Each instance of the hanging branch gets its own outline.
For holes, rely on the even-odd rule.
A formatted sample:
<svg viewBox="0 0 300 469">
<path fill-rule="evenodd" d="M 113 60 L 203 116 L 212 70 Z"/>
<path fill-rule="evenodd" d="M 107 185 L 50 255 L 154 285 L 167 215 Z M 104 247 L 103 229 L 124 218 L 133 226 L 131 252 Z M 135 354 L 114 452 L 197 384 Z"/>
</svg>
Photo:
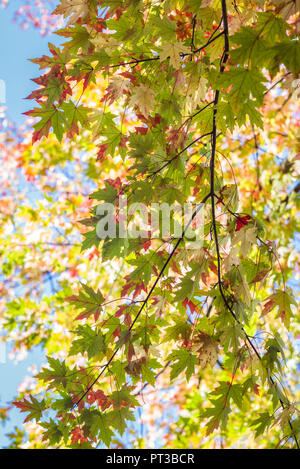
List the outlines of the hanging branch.
<svg viewBox="0 0 300 469">
<path fill-rule="evenodd" d="M 130 61 L 112 65 L 105 66 L 108 68 L 115 68 L 123 66 L 132 65 L 136 66 L 137 65 L 141 63 L 147 62 L 156 61 L 160 59 L 160 58 L 159 54 L 158 56 L 140 59 L 131 58 L 133 59 Z M 201 52 L 203 50 L 225 33 L 223 31 L 214 37 L 212 36 L 204 45 L 197 49 L 191 52 L 185 53 L 180 54 L 182 59 L 188 56 L 192 56 L 197 53 Z"/>
<path fill-rule="evenodd" d="M 210 175 L 210 186 L 211 208 L 212 222 L 217 258 L 218 289 L 226 307 L 235 320 L 241 327 L 247 341 L 250 346 L 259 360 L 261 361 L 262 358 L 256 347 L 238 319 L 232 308 L 229 304 L 223 289 L 221 269 L 221 258 L 220 254 L 217 230 L 215 208 L 215 166 L 216 146 L 217 128 L 216 124 L 217 106 L 220 94 L 220 90 L 216 90 L 215 95 L 213 115 L 213 125 L 211 146 Z M 222 11 L 224 30 L 224 50 L 220 64 L 220 73 L 223 73 L 229 56 L 229 36 L 226 0 L 222 0 Z M 289 425 L 297 447 L 299 450 L 299 444 L 291 422 L 289 419 Z M 271 386 L 276 387 L 273 377 L 269 376 L 268 378 Z M 279 395 L 279 399 L 282 409 L 286 408 L 284 403 Z"/>
<path fill-rule="evenodd" d="M 132 330 L 134 326 L 144 309 L 157 285 L 164 273 L 175 252 L 180 244 L 183 240 L 186 233 L 196 216 L 203 206 L 211 196 L 209 192 L 202 200 L 199 205 L 193 213 L 190 219 L 184 229 L 181 236 L 177 241 L 173 249 L 169 255 L 162 268 L 154 283 L 151 288 L 147 296 L 135 317 L 128 330 L 128 334 Z M 98 381 L 105 371 L 110 365 L 121 348 L 123 344 L 117 345 L 113 354 L 107 363 L 103 367 L 101 371 L 90 385 L 76 402 L 73 407 L 73 408 L 77 406 L 85 397 L 88 393 Z"/>
</svg>

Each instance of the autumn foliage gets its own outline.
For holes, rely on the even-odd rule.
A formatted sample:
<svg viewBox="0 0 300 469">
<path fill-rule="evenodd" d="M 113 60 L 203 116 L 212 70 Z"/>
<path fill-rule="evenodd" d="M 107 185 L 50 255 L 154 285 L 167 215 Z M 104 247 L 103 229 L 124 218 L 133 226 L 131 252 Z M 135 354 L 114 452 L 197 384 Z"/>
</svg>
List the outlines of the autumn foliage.
<svg viewBox="0 0 300 469">
<path fill-rule="evenodd" d="M 14 342 L 15 352 L 42 346 L 48 359 L 27 388 L 25 383 L 13 404 L 26 415 L 24 433 L 11 434 L 12 447 L 49 448 L 133 447 L 200 448 L 298 448 L 300 423 L 297 405 L 297 344 L 298 324 L 295 280 L 299 271 L 295 238 L 298 229 L 299 111 L 297 100 L 300 70 L 299 1 L 153 0 L 60 0 L 53 13 L 64 19 L 64 26 L 55 33 L 63 38 L 60 48 L 49 43 L 49 52 L 32 60 L 41 72 L 28 99 L 35 102 L 27 114 L 32 130 L 24 132 L 23 141 L 6 131 L 1 137 L 4 161 L 11 173 L 1 200 L 3 246 L 1 266 L 6 280 L 1 281 L 1 315 L 6 339 Z M 135 204 L 143 203 L 150 210 L 151 204 L 203 204 L 203 233 L 198 249 L 191 248 L 184 229 L 179 237 L 155 237 L 121 238 L 120 196 Z M 105 203 L 114 204 L 117 237 L 102 239 L 97 235 L 98 209 Z M 33 208 L 24 204 L 20 187 L 12 184 L 18 171 L 42 194 Z M 198 211 L 196 207 L 187 223 L 192 226 Z"/>
</svg>

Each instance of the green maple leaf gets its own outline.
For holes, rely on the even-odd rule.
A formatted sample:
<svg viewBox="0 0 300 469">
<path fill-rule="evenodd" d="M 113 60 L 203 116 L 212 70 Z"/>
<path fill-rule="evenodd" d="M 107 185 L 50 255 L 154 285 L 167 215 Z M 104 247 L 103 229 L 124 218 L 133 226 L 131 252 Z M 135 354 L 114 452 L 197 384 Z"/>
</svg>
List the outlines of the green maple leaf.
<svg viewBox="0 0 300 469">
<path fill-rule="evenodd" d="M 247 26 L 248 27 L 242 27 L 240 31 L 232 36 L 231 41 L 236 44 L 239 44 L 239 47 L 231 51 L 231 56 L 234 63 L 239 64 L 247 64 L 250 59 L 253 67 L 254 67 L 264 62 L 268 59 L 268 55 L 266 52 L 267 44 L 263 38 L 259 37 L 259 33 L 257 30 Z"/>
<path fill-rule="evenodd" d="M 59 141 L 61 141 L 63 136 L 65 122 L 64 113 L 54 106 L 49 107 L 45 105 L 40 108 L 35 108 L 31 111 L 24 113 L 28 115 L 41 118 L 34 126 L 35 131 L 34 131 L 32 139 L 33 143 L 40 139 L 44 136 L 48 136 L 51 126 L 56 136 Z"/>
<path fill-rule="evenodd" d="M 242 410 L 243 410 L 243 386 L 240 384 L 232 384 L 230 388 L 230 397 L 234 402 L 237 406 L 239 408 Z"/>
<path fill-rule="evenodd" d="M 235 126 L 235 115 L 231 105 L 230 106 L 230 102 L 223 102 L 221 101 L 218 105 L 217 107 L 218 111 L 216 115 L 216 120 L 218 127 L 225 135 L 227 131 L 228 130 L 233 131 L 233 130 Z M 198 115 L 201 119 L 202 115 L 202 114 Z"/>
<path fill-rule="evenodd" d="M 40 420 L 42 413 L 45 409 L 46 408 L 46 404 L 45 400 L 39 401 L 34 397 L 30 394 L 30 401 L 24 398 L 23 401 L 17 401 L 13 402 L 13 405 L 20 409 L 21 412 L 29 412 L 29 414 L 23 422 L 27 422 L 34 419 L 38 422 Z"/>
<path fill-rule="evenodd" d="M 286 66 L 288 70 L 295 74 L 299 73 L 300 69 L 300 43 L 299 39 L 292 41 L 286 41 L 278 44 L 273 47 L 274 60 L 280 63 L 282 63 Z"/>
<path fill-rule="evenodd" d="M 258 418 L 251 423 L 249 424 L 254 427 L 255 427 L 255 437 L 257 437 L 264 433 L 270 426 L 274 417 L 270 416 L 268 412 L 263 412 L 265 413 L 259 413 L 259 414 Z"/>
<path fill-rule="evenodd" d="M 110 420 L 112 426 L 119 432 L 121 436 L 123 435 L 126 429 L 126 420 L 129 420 L 134 421 L 135 419 L 134 415 L 132 411 L 130 411 L 128 407 L 121 407 L 120 409 L 116 409 L 107 414 L 109 417 L 109 422 Z"/>
<path fill-rule="evenodd" d="M 94 314 L 95 320 L 97 320 L 102 310 L 102 305 L 105 299 L 99 289 L 95 291 L 87 285 L 81 283 L 82 289 L 78 296 L 74 295 L 67 297 L 65 301 L 68 301 L 76 307 L 76 309 L 84 310 L 74 319 L 76 320 L 85 319 Z"/>
<path fill-rule="evenodd" d="M 78 124 L 85 128 L 88 128 L 88 117 L 90 110 L 86 107 L 82 105 L 77 106 L 71 101 L 62 104 L 61 108 L 64 112 L 65 118 L 68 125 L 69 133 L 71 130 L 71 134 L 79 134 L 79 129 Z"/>
<path fill-rule="evenodd" d="M 64 37 L 72 39 L 64 44 L 65 48 L 71 53 L 75 55 L 78 53 L 78 49 L 82 49 L 83 52 L 86 52 L 92 45 L 90 41 L 90 36 L 86 28 L 77 24 L 69 28 L 61 29 L 55 33 L 59 35 Z"/>
<path fill-rule="evenodd" d="M 189 299 L 193 297 L 194 292 L 195 288 L 195 283 L 190 277 L 186 276 L 182 280 L 180 284 L 180 288 L 176 292 L 176 301 L 181 301 L 187 298 Z"/>
<path fill-rule="evenodd" d="M 177 351 L 173 352 L 168 356 L 168 360 L 176 361 L 172 365 L 171 370 L 171 374 L 170 376 L 171 380 L 175 379 L 181 372 L 185 370 L 186 378 L 188 382 L 191 377 L 195 371 L 195 365 L 198 364 L 198 359 L 186 349 L 182 349 Z"/>
<path fill-rule="evenodd" d="M 139 283 L 143 282 L 146 286 L 149 283 L 153 275 L 153 268 L 151 264 L 146 262 L 145 256 L 141 256 L 131 261 L 129 259 L 128 263 L 131 265 L 136 266 L 136 268 L 130 275 L 130 280 Z"/>
<path fill-rule="evenodd" d="M 40 69 L 44 69 L 50 67 L 54 65 L 59 64 L 62 66 L 64 66 L 69 62 L 70 58 L 70 52 L 67 50 L 61 50 L 57 47 L 52 44 L 53 43 L 48 43 L 49 50 L 52 54 L 53 56 L 51 57 L 43 55 L 41 58 L 29 59 L 31 62 L 39 65 Z"/>
<path fill-rule="evenodd" d="M 257 16 L 257 30 L 261 32 L 261 34 L 268 43 L 272 45 L 278 40 L 283 40 L 287 37 L 285 32 L 290 29 L 289 25 L 285 22 L 281 16 L 278 16 L 271 11 L 267 11 L 265 12 L 259 12 Z"/>
<path fill-rule="evenodd" d="M 73 406 L 73 401 L 70 395 L 67 393 L 60 391 L 59 393 L 62 397 L 61 399 L 57 399 L 52 402 L 51 408 L 60 412 L 68 412 Z"/>
<path fill-rule="evenodd" d="M 240 126 L 245 122 L 246 115 L 249 116 L 251 123 L 258 125 L 261 123 L 261 118 L 257 109 L 263 104 L 264 94 L 266 89 L 263 83 L 266 79 L 260 71 L 253 69 L 244 68 L 240 67 L 236 67 L 226 72 L 219 74 L 216 79 L 215 84 L 216 89 L 232 86 L 231 91 L 223 98 L 231 105 Z"/>
<path fill-rule="evenodd" d="M 222 345 L 223 344 L 226 351 L 233 349 L 234 352 L 236 352 L 240 346 L 240 339 L 244 339 L 245 337 L 245 333 L 244 333 L 240 324 L 233 324 L 222 328 L 221 341 Z"/>
<path fill-rule="evenodd" d="M 130 395 L 130 390 L 125 387 L 117 391 L 114 391 L 110 396 L 114 403 L 114 408 L 120 409 L 125 403 L 128 407 L 133 406 L 139 406 L 139 402 L 136 399 L 131 393 Z"/>
<path fill-rule="evenodd" d="M 291 308 L 292 304 L 296 306 L 298 305 L 294 298 L 290 289 L 283 291 L 277 289 L 274 293 L 265 300 L 269 306 L 267 312 L 269 312 L 276 307 L 278 307 L 278 316 L 280 317 L 287 329 L 289 329 L 290 325 L 290 320 L 293 316 L 293 312 Z"/>
<path fill-rule="evenodd" d="M 109 126 L 109 127 L 102 129 L 101 134 L 102 137 L 106 137 L 106 139 L 101 143 L 107 145 L 107 149 L 106 151 L 108 155 L 114 156 L 116 148 L 119 144 L 121 140 L 122 136 L 122 132 L 121 134 L 120 130 L 114 125 Z"/>
<path fill-rule="evenodd" d="M 49 422 L 42 422 L 40 425 L 47 431 L 44 431 L 43 436 L 43 441 L 47 441 L 48 440 L 50 445 L 54 445 L 59 443 L 64 436 L 65 429 L 64 428 L 64 433 L 61 428 L 62 424 L 61 422 L 58 424 L 51 418 Z"/>
<path fill-rule="evenodd" d="M 95 433 L 95 428 L 99 429 L 99 433 L 98 435 L 99 437 L 108 448 L 114 434 L 112 430 L 110 428 L 110 416 L 99 412 L 99 416 L 95 416 L 91 429 L 92 433 Z"/>
<path fill-rule="evenodd" d="M 51 358 L 52 357 L 47 357 L 50 367 L 51 368 L 43 368 L 41 372 L 34 377 L 42 380 L 46 382 L 50 381 L 49 386 L 48 384 L 48 389 L 55 388 L 59 387 L 61 385 L 66 388 L 69 380 L 67 375 L 69 371 L 65 361 L 61 362 L 57 359 Z"/>
<path fill-rule="evenodd" d="M 209 399 L 212 406 L 205 409 L 201 416 L 205 419 L 209 418 L 207 425 L 206 435 L 207 436 L 220 427 L 224 430 L 227 426 L 229 413 L 232 411 L 229 405 L 229 395 L 228 397 L 229 389 L 229 384 L 226 382 L 220 382 L 218 388 L 209 395 L 213 397 L 210 397 Z M 217 399 L 213 399 L 214 395 L 219 397 Z"/>
<path fill-rule="evenodd" d="M 111 260 L 115 257 L 119 258 L 123 257 L 123 255 L 125 244 L 125 240 L 121 238 L 117 237 L 116 238 L 110 239 L 106 239 L 103 244 L 102 251 L 102 257 L 103 261 Z"/>
<path fill-rule="evenodd" d="M 91 199 L 94 199 L 100 201 L 104 201 L 110 203 L 114 203 L 118 193 L 116 189 L 110 184 L 107 182 L 105 182 L 105 189 L 99 189 L 95 192 L 93 192 L 90 196 Z"/>
<path fill-rule="evenodd" d="M 78 327 L 74 333 L 81 338 L 73 340 L 69 353 L 71 355 L 75 355 L 79 353 L 83 354 L 87 351 L 89 359 L 96 357 L 102 356 L 106 353 L 107 348 L 105 342 L 105 337 L 96 329 L 92 329 L 88 324 Z"/>
<path fill-rule="evenodd" d="M 94 231 L 89 231 L 83 234 L 83 235 L 85 238 L 81 246 L 81 251 L 83 251 L 92 247 L 93 246 L 99 247 L 100 239 L 97 235 L 96 229 L 92 230 Z"/>
<path fill-rule="evenodd" d="M 59 100 L 63 90 L 63 86 L 61 82 L 57 77 L 53 76 L 50 75 L 47 81 L 47 83 L 44 87 L 34 91 L 25 99 L 39 99 L 44 96 L 47 97 L 47 106 L 51 106 L 55 101 Z"/>
<path fill-rule="evenodd" d="M 146 25 L 146 29 L 145 33 L 152 37 L 154 33 L 163 39 L 167 41 L 169 40 L 176 39 L 176 24 L 172 21 L 166 16 L 162 18 L 158 16 L 152 16 L 149 21 Z"/>
<path fill-rule="evenodd" d="M 173 340 L 177 341 L 181 339 L 182 340 L 188 340 L 191 334 L 191 325 L 187 323 L 188 322 L 182 320 L 178 320 L 175 325 L 168 327 L 165 332 L 165 337 L 163 338 L 163 342 L 170 342 L 168 341 Z"/>
</svg>

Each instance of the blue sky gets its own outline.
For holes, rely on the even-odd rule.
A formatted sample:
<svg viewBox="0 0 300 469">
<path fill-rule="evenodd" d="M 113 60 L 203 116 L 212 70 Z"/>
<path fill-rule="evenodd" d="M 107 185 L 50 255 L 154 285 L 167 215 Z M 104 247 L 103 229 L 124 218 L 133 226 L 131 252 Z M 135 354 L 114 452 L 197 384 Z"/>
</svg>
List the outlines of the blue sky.
<svg viewBox="0 0 300 469">
<path fill-rule="evenodd" d="M 0 37 L 1 49 L 0 72 L 0 79 L 5 81 L 6 87 L 6 105 L 8 108 L 7 117 L 18 125 L 24 123 L 25 117 L 22 113 L 32 108 L 33 102 L 23 99 L 37 86 L 29 79 L 39 76 L 38 66 L 30 62 L 28 58 L 35 58 L 47 53 L 49 37 L 42 37 L 37 29 L 30 28 L 26 30 L 21 29 L 16 23 L 13 23 L 13 12 L 20 3 L 18 1 L 12 0 L 6 9 L 0 8 Z M 9 350 L 6 350 L 6 359 L 5 363 L 0 363 L 0 406 L 6 406 L 8 402 L 16 396 L 19 383 L 21 383 L 24 377 L 31 374 L 27 369 L 33 364 L 40 365 L 43 360 L 41 349 L 37 349 L 29 354 L 25 360 L 17 364 L 8 359 Z M 10 414 L 10 421 L 3 427 L 0 423 L 0 448 L 4 448 L 7 444 L 9 440 L 6 436 L 14 427 L 14 426 L 23 422 L 24 418 L 17 410 L 12 410 Z M 62 39 L 52 33 L 51 38 L 51 43 L 58 44 Z"/>
<path fill-rule="evenodd" d="M 32 108 L 32 101 L 24 99 L 37 86 L 30 80 L 40 75 L 38 66 L 29 61 L 29 59 L 39 57 L 44 54 L 48 55 L 48 48 L 49 36 L 42 37 L 38 29 L 30 28 L 26 30 L 21 29 L 18 24 L 13 23 L 13 14 L 19 2 L 12 0 L 5 9 L 0 7 L 0 38 L 1 50 L 0 73 L 0 79 L 4 80 L 6 84 L 6 97 L 8 109 L 8 117 L 12 119 L 16 124 L 20 124 L 24 122 L 25 118 L 22 113 Z M 51 33 L 51 43 L 58 45 L 61 41 L 60 37 Z"/>
</svg>

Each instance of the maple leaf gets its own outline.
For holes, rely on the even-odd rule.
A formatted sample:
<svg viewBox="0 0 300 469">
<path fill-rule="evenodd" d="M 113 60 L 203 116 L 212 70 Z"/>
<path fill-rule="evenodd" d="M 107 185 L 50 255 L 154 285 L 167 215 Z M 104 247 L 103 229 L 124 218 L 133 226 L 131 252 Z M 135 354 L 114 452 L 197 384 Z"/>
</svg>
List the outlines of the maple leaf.
<svg viewBox="0 0 300 469">
<path fill-rule="evenodd" d="M 266 314 L 273 310 L 277 305 L 278 309 L 278 314 L 288 330 L 290 326 L 290 320 L 293 314 L 291 307 L 292 304 L 296 306 L 298 305 L 294 298 L 290 289 L 287 289 L 287 291 L 275 290 L 276 291 L 265 300 L 266 302 L 262 312 L 262 316 Z"/>
<path fill-rule="evenodd" d="M 264 269 L 262 270 L 256 274 L 256 276 L 252 279 L 250 283 L 256 283 L 261 281 L 264 282 L 264 281 L 267 277 L 270 271 L 270 269 Z"/>
<path fill-rule="evenodd" d="M 283 432 L 288 427 L 289 423 L 289 422 L 292 418 L 294 413 L 300 414 L 299 410 L 296 406 L 295 404 L 291 404 L 280 412 L 274 421 L 271 427 L 271 428 L 278 424 L 279 424 Z"/>
<path fill-rule="evenodd" d="M 212 396 L 218 396 L 218 399 L 211 399 L 212 407 L 206 408 L 202 415 L 205 418 L 210 418 L 210 419 L 207 425 L 206 435 L 210 434 L 221 425 L 221 429 L 225 429 L 227 425 L 228 420 L 228 416 L 231 410 L 229 404 L 228 405 L 231 390 L 230 383 L 226 382 L 220 382 L 220 384 L 216 390 L 212 392 Z"/>
<path fill-rule="evenodd" d="M 88 394 L 87 397 L 87 401 L 89 404 L 93 404 L 96 400 L 101 409 L 103 411 L 109 408 L 113 403 L 113 401 L 101 390 L 93 391 L 95 390 L 91 389 Z"/>
<path fill-rule="evenodd" d="M 189 111 L 189 112 L 193 112 L 193 110 L 205 100 L 207 92 L 207 85 L 208 81 L 205 77 L 201 76 L 199 80 L 194 82 L 193 86 L 189 86 L 188 96 L 187 101 L 187 107 Z"/>
<path fill-rule="evenodd" d="M 72 23 L 76 23 L 80 18 L 85 18 L 89 13 L 89 0 L 60 0 L 61 4 L 57 6 L 53 13 L 58 15 L 62 14 L 66 18 L 70 16 L 68 23 L 68 25 Z"/>
<path fill-rule="evenodd" d="M 157 320 L 160 317 L 164 310 L 167 303 L 167 299 L 166 298 L 162 296 L 158 296 L 156 299 L 155 304 L 155 316 Z"/>
<path fill-rule="evenodd" d="M 107 348 L 104 341 L 104 337 L 98 329 L 92 329 L 89 325 L 85 324 L 86 325 L 77 327 L 76 331 L 76 335 L 80 337 L 72 342 L 72 345 L 69 352 L 70 355 L 75 355 L 79 353 L 83 354 L 87 352 L 89 358 L 96 357 L 102 357 L 105 352 Z"/>
<path fill-rule="evenodd" d="M 192 347 L 191 345 L 191 350 L 197 352 L 199 364 L 201 369 L 206 368 L 209 364 L 212 368 L 216 364 L 218 356 L 218 347 L 216 342 L 208 335 L 202 332 L 200 332 L 197 336 L 193 338 Z"/>
<path fill-rule="evenodd" d="M 240 259 L 238 255 L 238 249 L 236 248 L 232 248 L 234 249 L 231 249 L 227 257 L 223 260 L 224 272 L 225 273 L 229 271 L 233 265 L 237 267 L 240 263 Z"/>
<path fill-rule="evenodd" d="M 28 115 L 34 117 L 39 117 L 42 119 L 34 125 L 34 131 L 32 139 L 32 144 L 39 140 L 43 137 L 48 136 L 51 126 L 55 134 L 59 141 L 62 140 L 64 124 L 65 124 L 65 120 L 62 112 L 53 105 L 49 107 L 45 106 L 40 108 L 36 108 L 23 114 Z"/>
<path fill-rule="evenodd" d="M 111 421 L 111 425 L 119 432 L 121 436 L 123 435 L 126 428 L 126 420 L 129 420 L 134 421 L 135 419 L 133 414 L 132 411 L 130 411 L 128 407 L 121 407 L 110 412 Z"/>
<path fill-rule="evenodd" d="M 214 62 L 217 58 L 221 56 L 223 52 L 223 41 L 221 37 L 217 39 L 209 49 L 209 57 L 211 62 Z"/>
<path fill-rule="evenodd" d="M 78 296 L 73 295 L 65 299 L 76 306 L 77 309 L 82 309 L 85 311 L 76 316 L 75 320 L 80 320 L 85 319 L 89 317 L 93 314 L 96 322 L 97 321 L 102 310 L 102 305 L 104 301 L 104 298 L 100 290 L 95 291 L 90 287 L 84 284 L 81 284 L 83 291 L 80 292 Z"/>
<path fill-rule="evenodd" d="M 168 360 L 176 361 L 172 365 L 172 369 L 170 377 L 171 380 L 175 379 L 183 370 L 185 370 L 186 378 L 188 382 L 192 375 L 195 371 L 195 366 L 198 362 L 197 357 L 193 355 L 190 351 L 184 348 L 184 349 L 179 350 L 172 353 L 168 356 Z"/>
<path fill-rule="evenodd" d="M 116 100 L 120 98 L 125 94 L 128 92 L 130 85 L 130 80 L 123 77 L 119 75 L 120 76 L 114 76 L 111 80 L 109 85 L 106 91 L 106 93 L 102 100 L 102 101 L 106 102 L 106 99 L 110 105 L 111 104 Z"/>
<path fill-rule="evenodd" d="M 240 229 L 240 230 L 236 232 L 233 238 L 233 244 L 237 244 L 237 243 L 241 242 L 241 251 L 244 257 L 247 255 L 251 248 L 254 243 L 255 245 L 257 241 L 256 238 L 256 229 L 255 227 L 247 228 L 245 227 Z"/>
<path fill-rule="evenodd" d="M 80 123 L 82 127 L 88 128 L 88 115 L 89 109 L 84 107 L 83 105 L 77 106 L 71 101 L 63 104 L 61 107 L 64 111 L 64 116 L 69 128 L 67 136 L 70 138 L 74 137 L 74 135 L 79 134 L 79 128 L 78 124 Z"/>
<path fill-rule="evenodd" d="M 57 425 L 55 422 L 51 417 L 49 422 L 43 422 L 39 424 L 46 430 L 43 434 L 43 439 L 42 437 L 43 442 L 48 440 L 50 445 L 54 445 L 59 443 L 62 437 L 64 437 L 66 443 L 67 437 L 66 432 L 61 422 Z"/>
<path fill-rule="evenodd" d="M 265 413 L 260 413 L 257 419 L 253 421 L 250 425 L 254 427 L 256 427 L 255 430 L 255 436 L 257 437 L 262 434 L 265 430 L 269 428 L 272 422 L 272 416 L 270 416 L 268 412 L 263 412 Z"/>
<path fill-rule="evenodd" d="M 154 108 L 155 104 L 155 94 L 153 90 L 147 86 L 142 84 L 137 87 L 133 87 L 133 94 L 129 101 L 129 105 L 133 107 L 136 106 L 139 108 L 143 115 L 147 117 Z"/>
<path fill-rule="evenodd" d="M 247 282 L 244 276 L 240 275 L 241 281 L 241 282 L 233 287 L 234 291 L 238 296 L 242 297 L 246 305 L 249 306 L 251 305 L 251 296 L 249 287 Z"/>
<path fill-rule="evenodd" d="M 238 208 L 239 200 L 239 196 L 237 186 L 234 184 L 228 184 L 223 187 L 220 192 L 221 197 L 222 201 L 225 205 L 227 207 L 232 211 L 235 212 Z M 219 111 L 222 112 L 222 110 Z M 249 215 L 246 216 L 249 217 Z"/>
<path fill-rule="evenodd" d="M 84 432 L 84 430 L 79 426 L 75 427 L 71 432 L 71 442 L 72 444 L 76 443 L 80 443 L 81 444 L 88 441 L 88 437 L 87 439 Z"/>
<path fill-rule="evenodd" d="M 168 58 L 170 59 L 170 63 L 175 69 L 179 69 L 181 64 L 181 54 L 186 54 L 190 53 L 190 49 L 187 47 L 181 42 L 177 42 L 172 44 L 167 44 L 160 49 L 160 60 L 161 62 L 167 59 Z"/>
<path fill-rule="evenodd" d="M 110 427 L 112 424 L 111 417 L 109 414 L 99 413 L 99 415 L 95 415 L 95 419 L 94 417 L 93 422 L 92 429 L 94 428 L 93 427 L 98 431 L 99 428 L 99 438 L 103 441 L 106 446 L 109 446 L 112 438 L 114 434 Z"/>
<path fill-rule="evenodd" d="M 195 304 L 190 300 L 187 298 L 185 298 L 185 299 L 182 303 L 185 308 L 189 307 L 192 314 L 195 314 L 193 313 L 197 312 L 197 308 Z"/>
<path fill-rule="evenodd" d="M 51 381 L 48 387 L 49 389 L 54 388 L 62 384 L 63 387 L 66 388 L 68 381 L 67 375 L 68 369 L 65 363 L 65 361 L 61 362 L 57 359 L 51 358 L 52 357 L 47 357 L 49 364 L 51 368 L 43 368 L 41 372 L 36 375 L 35 378 L 38 378 L 46 382 Z"/>
<path fill-rule="evenodd" d="M 25 418 L 24 422 L 27 422 L 33 419 L 37 421 L 40 419 L 43 411 L 46 407 L 45 399 L 40 402 L 35 398 L 31 395 L 30 394 L 30 398 L 31 402 L 28 400 L 24 398 L 23 401 L 14 401 L 13 404 L 14 405 L 22 411 L 20 412 L 29 412 L 29 415 Z"/>
<path fill-rule="evenodd" d="M 202 100 L 204 100 L 206 96 L 207 90 L 207 85 L 208 81 L 204 76 L 200 77 L 198 89 L 197 87 L 194 97 L 194 101 L 196 104 L 200 104 Z"/>
<path fill-rule="evenodd" d="M 251 216 L 247 215 L 243 217 L 238 217 L 237 220 L 236 231 L 238 231 L 245 226 L 248 225 L 249 221 L 251 220 Z"/>
</svg>

